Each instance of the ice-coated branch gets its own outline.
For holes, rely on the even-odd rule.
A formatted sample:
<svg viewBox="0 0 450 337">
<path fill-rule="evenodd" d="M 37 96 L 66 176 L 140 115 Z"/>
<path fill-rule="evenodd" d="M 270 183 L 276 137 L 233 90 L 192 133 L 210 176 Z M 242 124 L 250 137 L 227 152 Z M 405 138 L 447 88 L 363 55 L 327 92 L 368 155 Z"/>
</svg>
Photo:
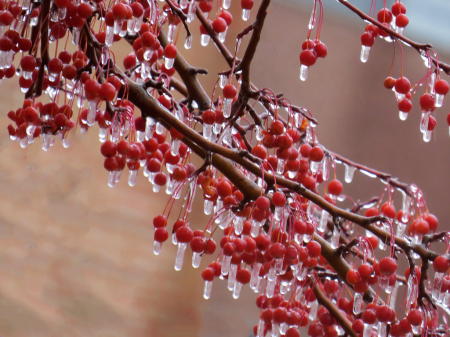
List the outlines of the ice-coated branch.
<svg viewBox="0 0 450 337">
<path fill-rule="evenodd" d="M 429 44 L 422 44 L 414 41 L 404 36 L 385 26 L 378 21 L 374 19 L 350 3 L 346 0 L 337 0 L 342 4 L 348 8 L 362 18 L 362 19 L 375 25 L 380 29 L 384 30 L 387 33 L 392 37 L 397 39 L 412 47 L 420 53 L 425 52 L 432 49 L 432 45 L 428 43 Z M 438 62 L 435 58 L 431 57 L 433 63 L 438 67 L 443 70 L 446 74 L 450 76 L 450 65 L 443 62 Z"/>
</svg>

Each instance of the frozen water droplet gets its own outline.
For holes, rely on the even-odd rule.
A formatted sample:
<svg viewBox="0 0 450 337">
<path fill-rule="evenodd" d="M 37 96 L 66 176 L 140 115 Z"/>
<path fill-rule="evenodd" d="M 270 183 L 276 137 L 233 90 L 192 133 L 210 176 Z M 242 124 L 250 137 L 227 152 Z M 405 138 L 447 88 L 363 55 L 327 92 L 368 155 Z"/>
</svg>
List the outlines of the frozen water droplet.
<svg viewBox="0 0 450 337">
<path fill-rule="evenodd" d="M 210 36 L 207 34 L 202 34 L 201 37 L 201 45 L 205 47 L 206 46 L 208 45 L 210 40 Z"/>
<path fill-rule="evenodd" d="M 371 178 L 376 178 L 377 176 L 377 175 L 362 169 L 360 169 L 360 172 Z"/>
<path fill-rule="evenodd" d="M 193 38 L 192 35 L 190 35 L 186 37 L 184 45 L 185 49 L 191 49 L 192 45 Z"/>
<path fill-rule="evenodd" d="M 183 263 L 184 256 L 187 245 L 187 243 L 180 243 L 179 241 L 178 246 L 178 248 L 176 256 L 175 265 L 174 267 L 176 271 L 177 271 L 181 270 Z"/>
<path fill-rule="evenodd" d="M 304 65 L 301 65 L 300 70 L 300 75 L 299 77 L 301 81 L 306 81 L 306 80 L 308 76 L 308 67 Z"/>
<path fill-rule="evenodd" d="M 351 183 L 353 179 L 354 173 L 356 169 L 356 167 L 348 165 L 349 164 L 344 164 L 345 168 L 345 182 L 347 183 Z"/>
<path fill-rule="evenodd" d="M 158 241 L 155 240 L 154 243 L 154 247 L 153 251 L 155 255 L 159 255 L 161 251 L 162 247 L 162 243 Z"/>
<path fill-rule="evenodd" d="M 248 9 L 243 9 L 242 12 L 242 16 L 241 16 L 243 21 L 248 21 L 249 17 L 250 19 L 250 15 L 251 11 Z"/>
<path fill-rule="evenodd" d="M 369 57 L 370 47 L 362 45 L 360 60 L 361 58 L 361 62 L 365 63 L 367 62 Z"/>
<path fill-rule="evenodd" d="M 209 299 L 211 295 L 213 281 L 205 281 L 203 297 L 206 299 Z"/>
</svg>

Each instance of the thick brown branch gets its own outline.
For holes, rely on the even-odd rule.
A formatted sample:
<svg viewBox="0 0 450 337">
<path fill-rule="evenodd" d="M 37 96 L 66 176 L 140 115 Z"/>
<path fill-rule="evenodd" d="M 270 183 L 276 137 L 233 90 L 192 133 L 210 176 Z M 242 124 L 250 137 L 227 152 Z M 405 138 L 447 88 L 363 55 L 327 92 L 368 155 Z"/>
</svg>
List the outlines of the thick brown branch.
<svg viewBox="0 0 450 337">
<path fill-rule="evenodd" d="M 196 73 L 192 70 L 196 68 L 194 68 L 189 65 L 179 52 L 175 58 L 174 67 L 177 72 L 186 86 L 188 93 L 188 98 L 196 102 L 200 110 L 206 110 L 210 107 L 211 103 L 209 97 L 201 85 L 197 78 Z M 164 48 L 168 43 L 167 37 L 163 34 L 162 30 L 158 38 Z"/>
</svg>

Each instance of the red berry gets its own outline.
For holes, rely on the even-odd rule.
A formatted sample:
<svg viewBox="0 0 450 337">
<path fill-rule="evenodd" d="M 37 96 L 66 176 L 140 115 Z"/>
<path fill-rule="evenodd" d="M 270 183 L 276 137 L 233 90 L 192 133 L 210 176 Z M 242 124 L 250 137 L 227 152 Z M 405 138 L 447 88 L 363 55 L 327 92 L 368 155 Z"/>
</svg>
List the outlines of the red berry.
<svg viewBox="0 0 450 337">
<path fill-rule="evenodd" d="M 325 44 L 319 41 L 315 46 L 314 49 L 315 53 L 316 51 L 317 57 L 325 58 L 327 55 L 327 48 Z"/>
<path fill-rule="evenodd" d="M 316 146 L 312 148 L 310 152 L 310 160 L 314 162 L 321 162 L 324 156 L 324 153 L 323 149 L 318 146 Z"/>
<path fill-rule="evenodd" d="M 389 276 L 396 272 L 398 266 L 396 261 L 393 258 L 389 257 L 385 257 L 381 259 L 379 263 L 380 272 L 382 275 L 386 275 Z"/>
<path fill-rule="evenodd" d="M 226 30 L 227 26 L 227 22 L 223 18 L 219 16 L 213 21 L 212 26 L 213 30 L 218 34 L 223 32 Z"/>
<path fill-rule="evenodd" d="M 393 4 L 391 9 L 392 13 L 394 16 L 398 16 L 400 14 L 406 14 L 406 8 L 404 4 L 400 2 L 397 2 Z"/>
<path fill-rule="evenodd" d="M 369 32 L 364 32 L 361 36 L 361 43 L 363 46 L 372 47 L 374 43 L 374 39 L 373 35 Z"/>
<path fill-rule="evenodd" d="M 300 53 L 300 62 L 301 64 L 306 66 L 309 67 L 315 64 L 317 57 L 317 55 L 315 51 L 313 50 L 305 50 Z"/>
<path fill-rule="evenodd" d="M 177 56 L 177 49 L 175 45 L 171 44 L 167 45 L 164 51 L 164 55 L 166 58 L 173 59 Z"/>
<path fill-rule="evenodd" d="M 233 18 L 231 13 L 225 10 L 222 10 L 220 14 L 219 13 L 219 17 L 223 18 L 226 22 L 228 27 L 229 26 L 230 26 L 232 22 L 232 20 Z"/>
<path fill-rule="evenodd" d="M 232 99 L 236 96 L 237 92 L 237 90 L 234 85 L 228 84 L 224 86 L 223 90 L 223 94 L 226 99 Z"/>
<path fill-rule="evenodd" d="M 422 319 L 423 321 L 422 314 L 419 310 L 415 309 L 414 309 L 410 311 L 407 317 L 408 322 L 413 326 L 418 326 L 422 324 Z"/>
<path fill-rule="evenodd" d="M 277 207 L 281 207 L 285 205 L 286 201 L 286 197 L 284 193 L 280 192 L 275 192 L 272 197 L 272 203 Z"/>
<path fill-rule="evenodd" d="M 408 113 L 411 111 L 412 107 L 412 103 L 409 99 L 405 98 L 403 98 L 398 104 L 398 109 L 403 112 Z"/>
<path fill-rule="evenodd" d="M 242 9 L 244 9 L 251 10 L 253 6 L 254 2 L 254 0 L 241 0 L 241 5 Z"/>
<path fill-rule="evenodd" d="M 380 23 L 391 23 L 392 19 L 393 16 L 391 11 L 389 9 L 383 8 L 377 14 L 377 18 Z"/>
<path fill-rule="evenodd" d="M 347 272 L 346 279 L 347 283 L 353 285 L 357 284 L 360 280 L 360 275 L 358 271 L 354 270 L 350 270 Z"/>
<path fill-rule="evenodd" d="M 410 81 L 405 77 L 401 77 L 397 79 L 395 83 L 395 91 L 398 93 L 403 94 L 407 94 L 409 91 L 411 87 Z"/>
<path fill-rule="evenodd" d="M 449 85 L 447 81 L 445 80 L 439 79 L 441 80 L 436 81 L 435 86 L 435 92 L 440 95 L 446 95 L 449 91 Z"/>
<path fill-rule="evenodd" d="M 450 262 L 448 258 L 442 255 L 440 256 L 438 256 L 433 262 L 433 266 L 436 272 L 445 273 L 446 273 L 450 266 Z"/>
<path fill-rule="evenodd" d="M 307 40 L 302 43 L 302 50 L 309 50 L 314 49 L 315 45 L 315 42 L 312 40 Z"/>
<path fill-rule="evenodd" d="M 328 190 L 329 194 L 331 194 L 337 196 L 341 194 L 343 190 L 343 188 L 342 184 L 339 180 L 335 179 L 331 181 L 330 182 L 328 185 Z"/>
<path fill-rule="evenodd" d="M 434 109 L 435 105 L 435 100 L 433 96 L 432 95 L 428 93 L 424 93 L 420 98 L 420 105 L 422 110 L 426 111 L 430 111 Z"/>
<path fill-rule="evenodd" d="M 395 22 L 396 26 L 401 27 L 399 28 L 404 28 L 409 24 L 409 20 L 407 16 L 403 14 L 400 14 L 396 17 Z"/>
</svg>

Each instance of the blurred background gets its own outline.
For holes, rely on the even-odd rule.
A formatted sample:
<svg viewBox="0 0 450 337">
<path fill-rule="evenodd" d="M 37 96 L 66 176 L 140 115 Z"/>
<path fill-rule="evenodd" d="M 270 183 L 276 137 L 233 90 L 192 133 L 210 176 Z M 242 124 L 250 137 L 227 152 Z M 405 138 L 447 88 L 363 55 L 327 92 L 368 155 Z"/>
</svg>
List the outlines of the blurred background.
<svg viewBox="0 0 450 337">
<path fill-rule="evenodd" d="M 191 253 L 186 254 L 183 270 L 174 271 L 175 247 L 167 241 L 160 256 L 153 255 L 153 217 L 162 212 L 169 197 L 162 192 L 153 196 L 151 185 L 140 173 L 136 187 L 128 187 L 125 174 L 113 190 L 107 186 L 108 173 L 103 168 L 97 127 L 92 128 L 87 135 L 80 135 L 79 130 L 70 135 L 72 146 L 65 150 L 59 141 L 47 152 L 41 151 L 41 143 L 37 142 L 24 149 L 9 140 L 6 127 L 10 122 L 6 117 L 7 112 L 22 105 L 23 99 L 16 78 L 2 82 L 0 93 L 1 110 L 0 123 L 0 336 L 65 337 L 88 336 L 96 337 L 207 336 L 247 336 L 258 319 L 254 293 L 245 286 L 239 300 L 233 300 L 223 281 L 215 280 L 210 301 L 202 299 L 203 281 L 200 274 L 212 258 L 205 257 L 198 271 L 190 266 Z M 313 1 L 275 1 L 270 7 L 262 37 L 251 70 L 252 82 L 260 88 L 269 87 L 276 93 L 282 93 L 296 105 L 307 107 L 319 121 L 316 130 L 321 143 L 331 150 L 362 164 L 390 173 L 404 182 L 417 184 L 423 191 L 430 211 L 439 217 L 441 230 L 449 229 L 446 222 L 449 182 L 449 132 L 446 118 L 450 106 L 448 101 L 436 112 L 437 126 L 430 143 L 424 143 L 419 129 L 420 113 L 417 94 L 413 99 L 413 109 L 406 121 L 400 122 L 394 93 L 382 87 L 392 61 L 392 45 L 377 38 L 366 65 L 360 62 L 360 38 L 366 25 L 354 14 L 335 1 L 324 1 L 325 12 L 321 38 L 328 48 L 328 56 L 310 67 L 308 81 L 302 82 L 298 79 L 301 44 L 305 38 Z M 410 23 L 404 34 L 421 42 L 432 42 L 441 60 L 450 60 L 449 22 L 445 16 L 450 10 L 448 1 L 406 2 Z M 195 37 L 192 49 L 186 52 L 183 47 L 185 32 L 181 31 L 178 43 L 179 50 L 193 66 L 209 69 L 209 75 L 200 79 L 210 94 L 219 72 L 228 68 L 212 42 L 206 49 L 200 46 L 198 19 L 190 25 Z M 385 187 L 379 180 L 356 173 L 353 183 L 344 185 L 344 193 L 361 200 L 380 195 Z M 414 84 L 427 73 L 419 53 L 410 48 L 404 48 L 404 73 Z M 226 46 L 234 48 L 234 36 L 248 25 L 240 19 L 240 3 L 234 0 L 230 6 L 235 20 L 228 32 Z M 204 228 L 207 218 L 202 213 L 203 205 L 198 195 L 190 221 L 193 228 Z M 132 49 L 121 41 L 114 49 L 119 61 Z M 397 48 L 393 77 L 400 75 L 400 55 Z M 369 10 L 371 1 L 354 1 L 364 12 Z M 337 165 L 337 176 L 343 181 L 343 166 Z M 176 205 L 169 224 L 175 220 L 180 207 Z M 255 1 L 251 19 L 255 16 L 259 1 Z M 402 206 L 396 196 L 397 210 Z M 245 42 L 239 51 L 242 57 Z"/>
</svg>

